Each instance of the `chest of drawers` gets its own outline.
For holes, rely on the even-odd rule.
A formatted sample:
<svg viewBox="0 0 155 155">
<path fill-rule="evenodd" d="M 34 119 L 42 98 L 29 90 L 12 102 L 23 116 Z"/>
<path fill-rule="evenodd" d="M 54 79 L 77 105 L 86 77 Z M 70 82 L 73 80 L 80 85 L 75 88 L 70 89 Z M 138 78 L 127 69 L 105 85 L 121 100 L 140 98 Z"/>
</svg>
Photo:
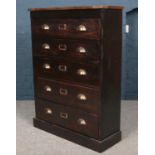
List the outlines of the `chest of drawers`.
<svg viewBox="0 0 155 155">
<path fill-rule="evenodd" d="M 30 9 L 32 33 L 32 42 L 34 79 L 36 116 L 34 119 L 34 126 L 79 144 L 100 152 L 108 148 L 121 140 L 120 121 L 121 70 L 122 26 L 122 7 L 116 6 L 87 6 L 83 7 L 71 7 L 49 8 L 36 8 Z"/>
</svg>

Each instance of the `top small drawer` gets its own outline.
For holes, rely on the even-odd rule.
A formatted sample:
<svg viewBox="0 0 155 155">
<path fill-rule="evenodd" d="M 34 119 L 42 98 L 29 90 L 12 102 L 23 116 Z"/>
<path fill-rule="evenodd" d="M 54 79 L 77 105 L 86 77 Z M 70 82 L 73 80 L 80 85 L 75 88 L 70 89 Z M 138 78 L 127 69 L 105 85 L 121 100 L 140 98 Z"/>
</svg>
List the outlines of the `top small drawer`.
<svg viewBox="0 0 155 155">
<path fill-rule="evenodd" d="M 100 37 L 100 26 L 101 28 L 100 20 L 98 19 L 32 19 L 32 30 L 33 36 L 38 37 L 43 36 L 52 37 L 65 38 L 67 37 L 72 38 L 76 38 L 93 39 L 99 39 Z"/>
</svg>

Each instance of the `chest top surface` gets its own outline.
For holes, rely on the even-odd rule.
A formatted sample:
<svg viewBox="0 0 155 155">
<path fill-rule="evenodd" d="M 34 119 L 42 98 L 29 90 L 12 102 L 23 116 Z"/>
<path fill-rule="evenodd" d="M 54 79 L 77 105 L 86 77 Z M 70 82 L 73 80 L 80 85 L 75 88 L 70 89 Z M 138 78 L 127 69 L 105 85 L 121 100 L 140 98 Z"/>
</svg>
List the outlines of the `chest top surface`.
<svg viewBox="0 0 155 155">
<path fill-rule="evenodd" d="M 95 10 L 98 9 L 96 10 L 105 9 L 112 9 L 117 10 L 115 9 L 120 10 L 124 9 L 123 8 L 122 6 L 105 6 L 101 5 L 97 6 L 99 5 L 95 5 L 93 6 L 71 6 L 59 7 L 55 7 L 41 8 L 30 8 L 27 10 L 32 11 L 48 11 L 63 10 L 61 11 L 66 10 Z"/>
</svg>

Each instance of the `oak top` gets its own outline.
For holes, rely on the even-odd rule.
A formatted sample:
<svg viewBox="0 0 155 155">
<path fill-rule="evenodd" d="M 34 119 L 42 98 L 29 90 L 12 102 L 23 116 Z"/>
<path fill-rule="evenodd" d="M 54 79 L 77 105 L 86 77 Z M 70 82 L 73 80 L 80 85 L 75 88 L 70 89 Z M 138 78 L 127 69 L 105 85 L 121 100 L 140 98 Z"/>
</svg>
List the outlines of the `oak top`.
<svg viewBox="0 0 155 155">
<path fill-rule="evenodd" d="M 95 5 L 97 6 L 71 6 L 59 7 L 55 7 L 41 8 L 30 8 L 27 10 L 32 11 L 45 11 L 60 10 L 78 10 L 93 9 L 91 10 L 96 9 L 113 9 L 122 10 L 123 8 L 123 6 L 109 6 L 97 5 L 99 6 Z"/>
</svg>

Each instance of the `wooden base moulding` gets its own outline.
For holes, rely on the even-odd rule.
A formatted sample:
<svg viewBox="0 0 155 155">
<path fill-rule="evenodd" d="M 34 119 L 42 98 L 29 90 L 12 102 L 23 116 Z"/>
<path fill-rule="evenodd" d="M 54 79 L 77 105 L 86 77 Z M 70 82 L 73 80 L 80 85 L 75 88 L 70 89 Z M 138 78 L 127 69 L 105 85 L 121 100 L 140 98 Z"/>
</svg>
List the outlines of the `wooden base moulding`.
<svg viewBox="0 0 155 155">
<path fill-rule="evenodd" d="M 107 149 L 115 144 L 121 140 L 121 131 L 116 132 L 111 135 L 107 137 L 101 141 L 95 139 L 78 133 L 65 128 L 59 126 L 54 124 L 49 123 L 39 119 L 35 118 L 34 117 L 33 122 L 34 126 L 38 128 L 51 133 L 58 136 L 66 139 L 70 141 L 74 142 L 78 144 L 86 147 L 96 151 L 99 152 L 101 152 Z"/>
</svg>

